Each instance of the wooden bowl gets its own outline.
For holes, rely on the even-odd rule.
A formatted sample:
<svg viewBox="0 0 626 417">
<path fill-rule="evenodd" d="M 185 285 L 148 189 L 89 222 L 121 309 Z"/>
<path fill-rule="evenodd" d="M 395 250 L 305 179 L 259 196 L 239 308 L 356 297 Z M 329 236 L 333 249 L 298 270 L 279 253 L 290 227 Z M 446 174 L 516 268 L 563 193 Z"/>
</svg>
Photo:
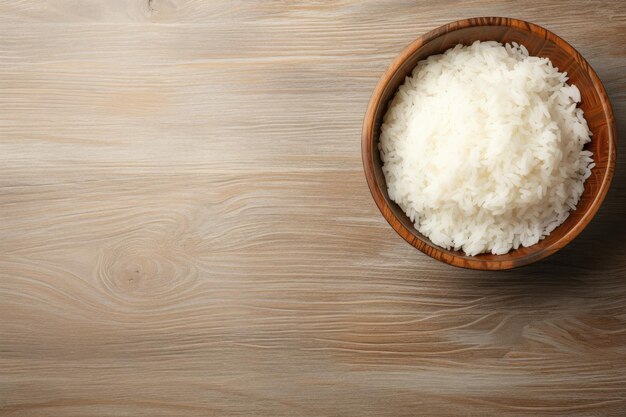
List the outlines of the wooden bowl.
<svg viewBox="0 0 626 417">
<path fill-rule="evenodd" d="M 587 62 L 572 46 L 556 35 L 540 26 L 516 19 L 491 17 L 460 20 L 440 27 L 418 38 L 399 55 L 379 80 L 372 96 L 365 116 L 362 134 L 362 156 L 366 178 L 373 198 L 385 218 L 398 234 L 417 249 L 438 260 L 455 266 L 473 269 L 500 270 L 526 265 L 551 255 L 565 246 L 581 232 L 598 210 L 608 190 L 615 166 L 616 148 L 616 134 L 614 117 L 606 91 L 597 75 Z M 419 61 L 431 55 L 439 54 L 460 43 L 468 45 L 477 40 L 485 41 L 494 40 L 503 43 L 516 42 L 525 46 L 531 55 L 549 58 L 561 72 L 566 71 L 570 81 L 580 89 L 582 100 L 580 104 L 593 135 L 591 142 L 584 148 L 592 151 L 595 164 L 591 176 L 585 183 L 585 189 L 580 201 L 567 220 L 544 239 L 532 246 L 519 248 L 503 255 L 482 254 L 475 256 L 466 256 L 463 252 L 448 250 L 435 245 L 415 229 L 412 223 L 396 203 L 390 200 L 381 166 L 378 144 L 379 129 L 388 104 L 405 78 L 412 71 Z"/>
</svg>

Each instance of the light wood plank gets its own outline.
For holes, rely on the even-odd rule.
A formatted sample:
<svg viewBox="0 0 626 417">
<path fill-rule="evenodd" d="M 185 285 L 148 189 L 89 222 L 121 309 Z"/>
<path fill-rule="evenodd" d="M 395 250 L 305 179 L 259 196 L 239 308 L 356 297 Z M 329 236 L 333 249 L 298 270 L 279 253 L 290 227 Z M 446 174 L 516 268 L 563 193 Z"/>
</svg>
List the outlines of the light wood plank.
<svg viewBox="0 0 626 417">
<path fill-rule="evenodd" d="M 452 416 L 623 415 L 626 408 L 626 249 L 626 157 L 620 152 L 613 186 L 597 218 L 571 246 L 537 265 L 502 273 L 464 271 L 436 263 L 404 243 L 383 220 L 369 196 L 360 162 L 360 129 L 365 106 L 380 74 L 400 50 L 419 34 L 452 20 L 477 15 L 503 15 L 530 20 L 554 31 L 579 49 L 600 75 L 613 102 L 619 131 L 626 131 L 626 6 L 620 1 L 599 2 L 387 1 L 294 2 L 290 1 L 0 1 L 0 416 L 202 416 L 217 415 L 292 416 Z"/>
</svg>

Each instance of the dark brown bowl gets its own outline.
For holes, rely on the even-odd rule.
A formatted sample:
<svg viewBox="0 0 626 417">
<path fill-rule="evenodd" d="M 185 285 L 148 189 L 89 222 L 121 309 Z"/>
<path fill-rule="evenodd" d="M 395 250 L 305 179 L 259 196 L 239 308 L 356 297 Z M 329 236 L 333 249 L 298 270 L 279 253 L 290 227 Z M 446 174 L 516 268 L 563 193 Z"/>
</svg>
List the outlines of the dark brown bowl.
<svg viewBox="0 0 626 417">
<path fill-rule="evenodd" d="M 364 122 L 362 134 L 362 156 L 366 178 L 372 195 L 383 216 L 402 238 L 421 251 L 438 260 L 455 266 L 473 269 L 500 270 L 526 265 L 551 255 L 571 242 L 587 225 L 598 210 L 608 190 L 614 171 L 616 152 L 616 133 L 613 112 L 606 92 L 596 73 L 582 56 L 569 44 L 553 33 L 537 25 L 516 19 L 491 17 L 460 20 L 440 27 L 418 38 L 399 55 L 380 79 L 370 100 Z M 567 72 L 570 83 L 575 84 L 580 91 L 582 99 L 580 105 L 593 135 L 591 142 L 584 148 L 591 151 L 596 165 L 591 176 L 585 183 L 585 190 L 576 208 L 565 222 L 544 239 L 532 246 L 518 249 L 503 255 L 482 254 L 470 257 L 459 251 L 446 250 L 434 244 L 416 230 L 412 223 L 396 203 L 390 200 L 381 166 L 378 144 L 379 129 L 388 104 L 405 78 L 412 71 L 419 61 L 431 55 L 439 54 L 460 43 L 468 45 L 477 40 L 485 41 L 494 40 L 503 43 L 516 42 L 525 46 L 531 55 L 546 57 L 562 72 Z"/>
</svg>

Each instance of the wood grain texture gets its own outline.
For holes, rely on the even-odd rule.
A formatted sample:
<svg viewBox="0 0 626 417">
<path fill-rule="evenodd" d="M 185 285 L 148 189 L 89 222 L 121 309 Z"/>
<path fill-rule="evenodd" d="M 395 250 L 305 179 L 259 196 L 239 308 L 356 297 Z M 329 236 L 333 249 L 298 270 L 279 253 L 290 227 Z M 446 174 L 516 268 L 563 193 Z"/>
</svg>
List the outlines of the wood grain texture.
<svg viewBox="0 0 626 417">
<path fill-rule="evenodd" d="M 614 173 L 616 154 L 616 129 L 614 115 L 606 90 L 595 72 L 577 50 L 557 35 L 535 24 L 517 19 L 497 17 L 479 17 L 455 21 L 439 27 L 419 37 L 400 53 L 381 77 L 371 97 L 363 123 L 362 140 L 362 156 L 365 174 L 372 196 L 384 217 L 398 234 L 416 248 L 435 259 L 459 267 L 482 270 L 505 270 L 530 264 L 553 254 L 567 245 L 584 230 L 600 207 L 607 193 Z M 470 45 L 477 41 L 495 41 L 505 44 L 517 43 L 525 46 L 530 55 L 548 58 L 552 64 L 569 77 L 568 82 L 578 88 L 582 99 L 579 107 L 583 110 L 593 140 L 584 147 L 592 153 L 595 166 L 584 184 L 585 188 L 575 209 L 570 214 L 566 221 L 541 241 L 529 247 L 522 247 L 501 255 L 485 254 L 469 256 L 460 251 L 448 250 L 436 245 L 415 229 L 414 223 L 389 196 L 379 149 L 379 135 L 384 116 L 398 89 L 412 73 L 417 64 L 430 56 L 442 53 L 459 44 Z"/>
<path fill-rule="evenodd" d="M 614 181 L 600 212 L 573 244 L 546 260 L 518 270 L 494 273 L 460 270 L 434 261 L 405 243 L 385 222 L 371 198 L 360 161 L 360 134 L 363 115 L 377 80 L 395 56 L 416 37 L 447 22 L 471 16 L 504 15 L 535 22 L 564 38 L 585 56 L 605 84 L 615 110 L 618 132 L 626 130 L 626 6 L 623 2 L 405 1 L 266 1 L 98 0 L 0 1 L 0 416 L 17 416 L 624 416 L 626 408 L 626 152 L 618 152 Z"/>
</svg>

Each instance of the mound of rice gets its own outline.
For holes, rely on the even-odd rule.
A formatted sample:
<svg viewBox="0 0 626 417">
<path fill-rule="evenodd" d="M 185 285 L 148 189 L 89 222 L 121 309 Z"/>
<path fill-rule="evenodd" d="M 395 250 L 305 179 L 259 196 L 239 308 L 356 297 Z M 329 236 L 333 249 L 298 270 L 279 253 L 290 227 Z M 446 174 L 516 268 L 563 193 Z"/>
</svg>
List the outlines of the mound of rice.
<svg viewBox="0 0 626 417">
<path fill-rule="evenodd" d="M 396 93 L 384 118 L 379 139 L 379 147 L 390 198 L 398 204 L 415 224 L 416 229 L 437 245 L 474 255 L 486 252 L 502 254 L 521 246 L 532 246 L 562 223 L 575 208 L 594 165 L 591 152 L 583 150 L 591 135 L 581 109 L 575 106 L 582 99 L 576 86 L 567 84 L 567 76 L 552 65 L 549 59 L 530 56 L 524 46 L 477 41 L 470 46 L 458 45 L 441 55 L 431 56 L 420 62 Z"/>
</svg>

